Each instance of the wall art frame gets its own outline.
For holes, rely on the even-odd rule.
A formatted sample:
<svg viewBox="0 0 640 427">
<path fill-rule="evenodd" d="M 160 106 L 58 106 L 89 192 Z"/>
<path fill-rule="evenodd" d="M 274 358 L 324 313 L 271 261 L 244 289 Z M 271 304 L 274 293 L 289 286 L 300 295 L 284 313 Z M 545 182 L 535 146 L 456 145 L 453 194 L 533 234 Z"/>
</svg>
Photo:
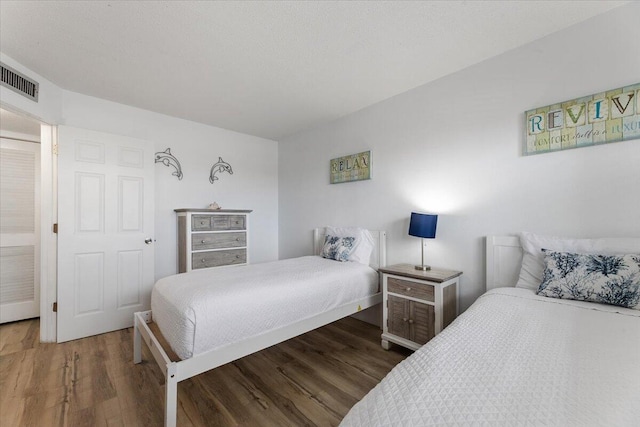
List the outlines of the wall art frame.
<svg viewBox="0 0 640 427">
<path fill-rule="evenodd" d="M 588 146 L 631 140 L 640 138 L 640 83 L 627 86 L 530 110 L 525 112 L 525 139 L 523 149 L 523 155 L 532 155 Z"/>
<path fill-rule="evenodd" d="M 371 150 L 363 152 L 336 158 L 330 160 L 330 184 L 342 183 L 356 181 L 367 180 L 371 179 Z"/>
</svg>

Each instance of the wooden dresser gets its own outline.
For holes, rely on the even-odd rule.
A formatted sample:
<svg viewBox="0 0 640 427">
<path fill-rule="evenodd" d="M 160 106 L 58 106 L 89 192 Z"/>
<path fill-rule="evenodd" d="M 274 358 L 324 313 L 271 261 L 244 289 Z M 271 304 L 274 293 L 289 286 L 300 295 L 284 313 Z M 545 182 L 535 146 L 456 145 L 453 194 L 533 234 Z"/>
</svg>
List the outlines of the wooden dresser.
<svg viewBox="0 0 640 427">
<path fill-rule="evenodd" d="M 252 210 L 235 210 L 223 209 L 219 210 L 182 208 L 184 209 L 174 209 L 177 214 L 178 248 L 178 272 L 182 273 L 198 269 L 248 264 L 248 215 Z"/>
<path fill-rule="evenodd" d="M 438 269 L 434 268 L 426 271 L 416 270 L 413 265 L 405 264 L 398 264 L 378 269 L 382 275 L 383 303 L 383 325 L 382 344 L 383 348 L 388 349 L 391 342 L 416 350 L 440 332 L 457 317 L 457 294 L 459 282 L 460 271 Z"/>
</svg>

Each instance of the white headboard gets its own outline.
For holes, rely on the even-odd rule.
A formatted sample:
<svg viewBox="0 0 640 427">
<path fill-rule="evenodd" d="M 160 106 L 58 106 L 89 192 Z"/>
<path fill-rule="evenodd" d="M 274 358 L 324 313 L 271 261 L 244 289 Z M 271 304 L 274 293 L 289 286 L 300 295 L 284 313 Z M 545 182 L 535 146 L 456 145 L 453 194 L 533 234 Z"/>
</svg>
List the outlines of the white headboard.
<svg viewBox="0 0 640 427">
<path fill-rule="evenodd" d="M 369 230 L 374 239 L 374 248 L 371 255 L 370 266 L 375 269 L 386 266 L 386 231 L 381 231 Z M 325 227 L 313 229 L 313 255 L 320 255 L 325 239 Z"/>
<path fill-rule="evenodd" d="M 514 287 L 518 279 L 521 265 L 523 252 L 521 246 L 519 237 L 515 236 L 486 236 L 486 291 L 499 287 Z"/>
</svg>

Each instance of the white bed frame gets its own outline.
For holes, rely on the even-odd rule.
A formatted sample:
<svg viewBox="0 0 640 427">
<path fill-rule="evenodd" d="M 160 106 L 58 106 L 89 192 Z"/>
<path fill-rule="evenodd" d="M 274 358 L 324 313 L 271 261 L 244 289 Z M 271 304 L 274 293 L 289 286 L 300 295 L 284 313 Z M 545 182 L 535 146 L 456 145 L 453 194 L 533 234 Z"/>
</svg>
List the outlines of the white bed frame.
<svg viewBox="0 0 640 427">
<path fill-rule="evenodd" d="M 138 312 L 134 314 L 134 363 L 139 364 L 142 360 L 142 340 L 146 343 L 153 357 L 165 375 L 165 426 L 176 426 L 177 418 L 177 383 L 289 339 L 305 333 L 380 303 L 382 299 L 382 292 L 375 294 L 276 330 L 218 349 L 199 354 L 191 358 L 175 362 L 170 359 L 157 338 L 147 324 L 153 321 L 152 311 Z M 375 241 L 375 247 L 371 256 L 370 265 L 376 269 L 386 265 L 386 233 L 382 231 L 371 231 Z M 325 235 L 324 228 L 314 229 L 313 236 L 314 254 L 319 254 L 323 244 Z"/>
<path fill-rule="evenodd" d="M 486 291 L 499 287 L 514 287 L 518 280 L 522 260 L 523 252 L 518 236 L 486 236 Z"/>
</svg>

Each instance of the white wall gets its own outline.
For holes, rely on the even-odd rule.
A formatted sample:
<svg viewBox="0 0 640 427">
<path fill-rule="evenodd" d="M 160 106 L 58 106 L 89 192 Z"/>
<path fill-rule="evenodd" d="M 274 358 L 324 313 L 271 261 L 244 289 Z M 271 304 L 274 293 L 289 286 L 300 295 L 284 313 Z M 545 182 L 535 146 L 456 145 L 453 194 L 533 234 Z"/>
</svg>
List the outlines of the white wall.
<svg viewBox="0 0 640 427">
<path fill-rule="evenodd" d="M 420 263 L 420 240 L 407 235 L 409 214 L 412 210 L 439 213 L 437 239 L 427 241 L 426 256 L 429 264 L 464 271 L 461 284 L 461 303 L 464 310 L 484 291 L 484 235 L 509 234 L 522 230 L 579 237 L 598 236 L 640 236 L 640 140 L 624 142 L 525 157 L 521 155 L 525 110 L 640 82 L 640 39 L 637 35 L 637 18 L 640 14 L 640 3 L 623 7 L 365 109 L 317 129 L 299 134 L 280 142 L 279 203 L 280 259 L 312 252 L 308 241 L 311 228 L 323 225 L 356 225 L 388 231 L 388 263 Z M 372 149 L 372 181 L 329 185 L 329 159 Z"/>
<path fill-rule="evenodd" d="M 173 155 L 180 161 L 184 176 L 181 181 L 171 174 L 175 169 L 156 163 L 155 196 L 155 248 L 156 252 L 155 261 L 156 279 L 176 273 L 176 217 L 173 210 L 177 208 L 204 208 L 215 201 L 225 209 L 252 209 L 250 216 L 250 244 L 249 255 L 252 263 L 276 260 L 278 255 L 278 213 L 277 142 L 175 118 L 71 92 L 65 91 L 63 95 L 63 111 L 61 124 L 130 136 L 153 141 L 157 152 L 170 147 Z M 234 174 L 219 174 L 220 179 L 213 184 L 209 182 L 210 167 L 220 158 L 231 164 Z"/>
<path fill-rule="evenodd" d="M 0 86 L 0 106 L 12 111 L 17 111 L 30 116 L 46 123 L 55 124 L 60 120 L 61 108 L 62 90 L 51 82 L 43 77 L 33 72 L 11 58 L 0 52 L 0 61 L 39 83 L 39 97 L 37 103 L 3 86 Z"/>
<path fill-rule="evenodd" d="M 0 93 L 0 103 L 7 109 L 20 112 L 54 125 L 66 125 L 139 138 L 153 141 L 157 152 L 169 147 L 181 163 L 184 177 L 180 182 L 172 175 L 173 169 L 160 164 L 156 164 L 155 193 L 155 279 L 176 273 L 176 226 L 174 208 L 204 208 L 214 201 L 224 208 L 252 209 L 250 216 L 250 259 L 252 263 L 276 260 L 278 255 L 278 142 L 167 116 L 64 90 L 3 54 L 0 59 L 8 65 L 40 82 L 39 102 L 35 103 L 3 87 Z M 222 174 L 214 184 L 209 183 L 209 170 L 220 156 L 233 166 L 234 175 Z"/>
</svg>

